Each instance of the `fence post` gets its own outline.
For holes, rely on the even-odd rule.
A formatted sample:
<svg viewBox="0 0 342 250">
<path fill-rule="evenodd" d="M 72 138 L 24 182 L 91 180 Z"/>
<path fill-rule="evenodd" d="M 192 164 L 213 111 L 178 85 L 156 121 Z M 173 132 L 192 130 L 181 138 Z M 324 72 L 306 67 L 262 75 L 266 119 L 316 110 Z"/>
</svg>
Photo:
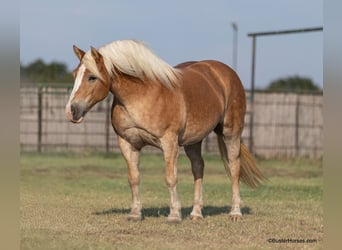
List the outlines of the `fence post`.
<svg viewBox="0 0 342 250">
<path fill-rule="evenodd" d="M 111 97 L 107 96 L 106 101 L 106 118 L 105 131 L 106 149 L 106 153 L 109 153 L 109 143 L 110 129 L 111 121 L 110 117 L 111 109 L 110 102 L 110 98 Z"/>
<path fill-rule="evenodd" d="M 38 138 L 37 151 L 40 152 L 42 151 L 42 94 L 43 96 L 42 89 L 44 87 L 40 86 L 38 88 Z"/>
<path fill-rule="evenodd" d="M 251 154 L 254 154 L 254 140 L 253 136 L 254 122 L 254 98 L 255 78 L 255 70 L 256 50 L 256 36 L 253 36 L 252 43 L 252 62 L 251 77 L 251 81 L 250 100 L 250 116 L 249 139 L 249 149 Z"/>
<path fill-rule="evenodd" d="M 297 95 L 295 111 L 295 156 L 298 157 L 299 155 L 299 110 L 300 100 L 299 102 L 300 97 L 298 93 Z"/>
</svg>

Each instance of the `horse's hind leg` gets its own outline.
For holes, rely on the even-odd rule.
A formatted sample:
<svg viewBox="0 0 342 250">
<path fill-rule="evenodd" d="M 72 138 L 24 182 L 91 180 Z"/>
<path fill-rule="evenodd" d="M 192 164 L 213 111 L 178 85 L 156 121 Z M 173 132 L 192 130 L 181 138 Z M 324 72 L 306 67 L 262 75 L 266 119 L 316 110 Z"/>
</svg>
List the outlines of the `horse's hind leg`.
<svg viewBox="0 0 342 250">
<path fill-rule="evenodd" d="M 190 160 L 191 162 L 192 171 L 194 178 L 194 200 L 193 209 L 190 215 L 191 219 L 195 220 L 203 218 L 202 211 L 201 211 L 203 207 L 203 197 L 202 190 L 203 180 L 203 176 L 204 162 L 201 153 L 201 147 L 202 141 L 198 143 L 193 145 L 186 146 L 184 147 L 186 154 Z"/>
<path fill-rule="evenodd" d="M 229 215 L 233 221 L 237 221 L 241 218 L 242 214 L 240 208 L 240 204 L 241 202 L 239 185 L 240 167 L 240 135 L 236 135 L 232 136 L 224 136 L 224 140 L 227 150 L 229 163 L 229 167 L 231 176 L 232 184 L 232 207 Z"/>
<path fill-rule="evenodd" d="M 126 161 L 128 170 L 128 180 L 131 188 L 132 196 L 131 211 L 126 219 L 136 221 L 142 219 L 142 215 L 141 212 L 142 206 L 140 198 L 140 184 L 139 163 L 140 151 L 135 149 L 134 147 L 125 140 L 118 135 L 118 142 L 122 153 Z"/>
</svg>

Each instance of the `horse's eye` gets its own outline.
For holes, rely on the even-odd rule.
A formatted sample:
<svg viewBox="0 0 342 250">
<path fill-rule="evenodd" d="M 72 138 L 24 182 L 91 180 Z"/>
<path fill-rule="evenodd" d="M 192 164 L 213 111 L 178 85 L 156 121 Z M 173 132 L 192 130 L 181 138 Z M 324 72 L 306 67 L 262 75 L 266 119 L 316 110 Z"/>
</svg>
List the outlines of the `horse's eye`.
<svg viewBox="0 0 342 250">
<path fill-rule="evenodd" d="M 97 77 L 91 75 L 91 76 L 88 77 L 88 81 L 90 82 L 94 82 L 97 78 Z"/>
</svg>

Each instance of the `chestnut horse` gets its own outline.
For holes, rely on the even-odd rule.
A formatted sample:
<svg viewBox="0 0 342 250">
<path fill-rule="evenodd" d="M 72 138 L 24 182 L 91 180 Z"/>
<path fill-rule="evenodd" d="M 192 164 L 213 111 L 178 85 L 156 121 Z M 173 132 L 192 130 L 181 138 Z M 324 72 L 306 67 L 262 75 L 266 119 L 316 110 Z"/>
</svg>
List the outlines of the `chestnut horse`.
<svg viewBox="0 0 342 250">
<path fill-rule="evenodd" d="M 172 67 L 158 57 L 141 42 L 130 40 L 112 42 L 98 49 L 92 48 L 87 53 L 74 46 L 74 51 L 80 62 L 78 66 L 74 71 L 75 83 L 70 97 L 66 107 L 66 115 L 71 122 L 81 123 L 85 115 L 96 103 L 102 100 L 111 92 L 114 97 L 111 115 L 112 125 L 118 137 L 118 143 L 127 164 L 129 180 L 132 196 L 131 210 L 128 216 L 129 220 L 142 220 L 140 192 L 139 157 L 142 148 L 146 145 L 151 145 L 161 149 L 165 160 L 165 181 L 170 193 L 170 213 L 167 219 L 170 222 L 178 222 L 182 219 L 180 202 L 176 191 L 177 177 L 177 160 L 180 146 L 184 146 L 185 152 L 191 162 L 192 171 L 194 178 L 194 200 L 191 218 L 196 219 L 203 218 L 202 214 L 203 202 L 202 189 L 204 162 L 201 153 L 201 145 L 204 138 L 213 130 L 217 135 L 219 148 L 227 174 L 232 178 L 232 204 L 230 214 L 231 220 L 236 221 L 241 218 L 239 181 L 240 179 L 254 189 L 265 179 L 255 165 L 251 155 L 242 143 L 240 138 L 244 125 L 244 119 L 246 107 L 244 89 L 238 76 L 231 68 L 221 62 L 210 60 L 195 62 L 186 62 Z"/>
</svg>

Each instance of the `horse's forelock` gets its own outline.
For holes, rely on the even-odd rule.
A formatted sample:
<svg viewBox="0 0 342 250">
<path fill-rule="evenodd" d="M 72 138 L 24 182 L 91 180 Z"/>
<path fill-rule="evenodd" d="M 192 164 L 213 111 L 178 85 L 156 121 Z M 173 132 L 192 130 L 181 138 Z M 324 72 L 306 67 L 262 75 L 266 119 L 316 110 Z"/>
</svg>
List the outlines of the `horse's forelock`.
<svg viewBox="0 0 342 250">
<path fill-rule="evenodd" d="M 104 80 L 103 72 L 100 72 L 94 59 L 89 50 L 84 56 L 82 60 L 82 63 L 85 67 L 87 69 L 98 78 L 102 80 Z"/>
</svg>

